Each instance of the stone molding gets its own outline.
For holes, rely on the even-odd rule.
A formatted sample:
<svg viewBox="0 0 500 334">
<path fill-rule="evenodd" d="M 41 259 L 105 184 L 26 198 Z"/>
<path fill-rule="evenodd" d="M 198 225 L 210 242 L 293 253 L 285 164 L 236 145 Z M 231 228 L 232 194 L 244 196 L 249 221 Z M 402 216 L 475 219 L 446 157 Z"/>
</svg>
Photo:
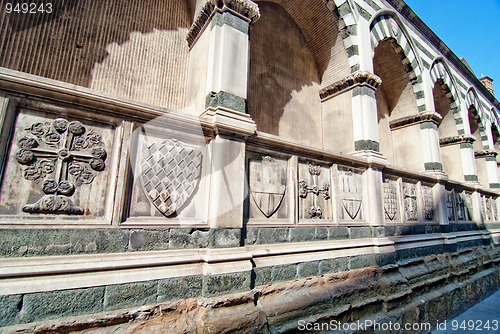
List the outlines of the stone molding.
<svg viewBox="0 0 500 334">
<path fill-rule="evenodd" d="M 431 122 L 437 125 L 442 119 L 441 115 L 434 111 L 425 111 L 417 114 L 400 118 L 394 120 L 389 123 L 390 129 L 393 130 L 426 122 Z"/>
<path fill-rule="evenodd" d="M 205 26 L 212 16 L 215 11 L 224 11 L 228 10 L 240 15 L 247 19 L 252 24 L 260 18 L 260 14 L 258 6 L 255 2 L 248 0 L 208 0 L 202 7 L 199 13 L 190 28 L 187 34 L 186 39 L 189 47 L 192 46 Z"/>
<path fill-rule="evenodd" d="M 367 86 L 375 90 L 379 87 L 382 81 L 379 77 L 372 73 L 365 70 L 360 70 L 343 79 L 321 89 L 319 93 L 320 97 L 322 101 L 340 94 L 345 92 L 355 87 L 360 85 Z"/>
<path fill-rule="evenodd" d="M 472 144 L 476 139 L 471 135 L 457 135 L 459 136 L 454 136 L 450 137 L 440 138 L 439 142 L 441 147 L 459 144 L 466 143 L 470 143 Z"/>
<path fill-rule="evenodd" d="M 480 151 L 474 152 L 474 155 L 476 159 L 479 158 L 486 158 L 491 157 L 495 158 L 498 154 L 496 151 L 490 150 L 482 150 Z"/>
</svg>

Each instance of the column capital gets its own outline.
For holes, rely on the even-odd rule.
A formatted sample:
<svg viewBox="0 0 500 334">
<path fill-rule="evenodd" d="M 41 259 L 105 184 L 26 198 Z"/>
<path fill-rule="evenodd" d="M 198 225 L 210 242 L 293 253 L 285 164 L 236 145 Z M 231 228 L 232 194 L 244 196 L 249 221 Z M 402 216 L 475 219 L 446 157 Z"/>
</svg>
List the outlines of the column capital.
<svg viewBox="0 0 500 334">
<path fill-rule="evenodd" d="M 250 24 L 252 24 L 260 18 L 260 14 L 258 6 L 255 2 L 248 0 L 207 0 L 196 17 L 187 34 L 186 39 L 189 47 L 191 47 L 195 42 L 199 35 L 213 16 L 215 12 L 230 12 L 246 20 Z"/>
<path fill-rule="evenodd" d="M 476 139 L 471 135 L 458 135 L 456 136 L 447 137 L 443 138 L 440 138 L 440 145 L 441 147 L 466 143 L 468 143 L 472 144 Z"/>
<path fill-rule="evenodd" d="M 420 124 L 422 128 L 427 128 L 427 125 L 423 125 L 430 122 L 434 124 L 433 128 L 437 128 L 437 124 L 442 120 L 442 116 L 434 111 L 424 111 L 413 115 L 400 118 L 393 120 L 389 123 L 391 130 L 399 129 L 400 128 L 413 125 Z"/>
<path fill-rule="evenodd" d="M 338 81 L 332 84 L 327 86 L 320 90 L 319 94 L 322 101 L 340 94 L 352 89 L 358 86 L 365 86 L 370 88 L 374 91 L 379 87 L 382 81 L 379 77 L 372 73 L 368 71 L 364 70 L 358 70 L 345 78 Z"/>
</svg>

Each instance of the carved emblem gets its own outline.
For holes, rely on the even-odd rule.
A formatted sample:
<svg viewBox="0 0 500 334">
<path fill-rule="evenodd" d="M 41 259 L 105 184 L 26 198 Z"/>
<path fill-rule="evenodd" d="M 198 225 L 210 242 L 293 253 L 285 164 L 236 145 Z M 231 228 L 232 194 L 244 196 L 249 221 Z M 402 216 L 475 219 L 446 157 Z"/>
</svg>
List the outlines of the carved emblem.
<svg viewBox="0 0 500 334">
<path fill-rule="evenodd" d="M 433 197 L 432 188 L 427 186 L 422 186 L 423 198 L 424 205 L 423 210 L 424 208 L 424 215 L 425 219 L 430 221 L 434 219 L 434 210 Z"/>
<path fill-rule="evenodd" d="M 171 140 L 167 139 L 157 143 L 153 143 L 142 152 L 141 159 L 141 169 L 140 176 L 146 196 L 159 211 L 167 217 L 172 215 L 180 209 L 193 194 L 199 182 L 201 171 L 202 153 L 198 150 L 176 140 Z"/>
<path fill-rule="evenodd" d="M 469 193 L 465 193 L 465 209 L 467 217 L 467 220 L 473 220 L 473 210 L 471 194 Z"/>
<path fill-rule="evenodd" d="M 75 214 L 80 215 L 84 213 L 83 209 L 74 205 L 70 198 L 75 193 L 75 188 L 84 184 L 90 184 L 94 179 L 95 173 L 104 170 L 105 166 L 106 152 L 103 147 L 100 136 L 92 130 L 88 130 L 78 121 L 70 122 L 63 118 L 57 118 L 51 122 L 35 123 L 25 129 L 28 133 L 18 140 L 19 149 L 15 154 L 16 160 L 21 164 L 26 166 L 23 174 L 25 178 L 41 185 L 43 191 L 45 195 L 34 204 L 27 204 L 23 206 L 22 211 L 30 213 Z"/>
<path fill-rule="evenodd" d="M 361 183 L 359 179 L 360 175 L 349 170 L 339 170 L 340 182 L 342 201 L 342 207 L 345 213 L 353 220 L 359 218 L 362 205 L 362 192 Z"/>
<path fill-rule="evenodd" d="M 495 221 L 497 218 L 497 210 L 495 200 L 491 197 L 485 197 L 486 206 L 486 210 L 487 220 L 491 221 Z"/>
<path fill-rule="evenodd" d="M 320 188 L 318 185 L 318 177 L 321 172 L 321 166 L 309 164 L 309 172 L 312 177 L 313 182 L 312 186 L 307 185 L 306 181 L 302 179 L 299 182 L 299 196 L 304 199 L 307 198 L 308 194 L 311 193 L 313 194 L 313 204 L 309 208 L 309 213 L 311 218 L 315 217 L 320 218 L 322 217 L 322 209 L 318 203 L 318 198 L 322 193 L 326 201 L 330 198 L 330 184 L 325 184 Z"/>
<path fill-rule="evenodd" d="M 278 209 L 284 197 L 286 185 L 286 163 L 281 163 L 269 156 L 264 156 L 261 161 L 250 160 L 249 172 L 250 174 L 250 191 L 252 199 L 261 212 L 268 218 L 272 216 Z"/>
<path fill-rule="evenodd" d="M 448 221 L 452 221 L 455 220 L 455 213 L 453 199 L 453 193 L 451 192 L 447 192 L 446 197 L 446 205 L 447 211 Z"/>
<path fill-rule="evenodd" d="M 397 215 L 398 211 L 398 206 L 397 189 L 395 181 L 386 179 L 383 184 L 384 194 L 384 207 L 385 217 L 391 221 L 395 219 Z"/>
<path fill-rule="evenodd" d="M 417 205 L 416 190 L 416 185 L 412 183 L 407 183 L 406 181 L 403 185 L 404 197 L 404 201 L 405 207 L 406 217 L 408 221 L 413 221 L 418 219 Z"/>
<path fill-rule="evenodd" d="M 456 194 L 455 198 L 456 216 L 457 220 L 459 220 L 463 221 L 466 219 L 465 212 L 465 204 L 461 194 Z"/>
</svg>

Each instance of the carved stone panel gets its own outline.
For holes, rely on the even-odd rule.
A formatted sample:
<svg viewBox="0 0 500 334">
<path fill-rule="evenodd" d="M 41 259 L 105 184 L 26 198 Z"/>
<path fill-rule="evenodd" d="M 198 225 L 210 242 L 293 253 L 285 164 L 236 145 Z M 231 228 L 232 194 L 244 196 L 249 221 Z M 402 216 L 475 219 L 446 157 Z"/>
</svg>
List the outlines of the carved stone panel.
<svg viewBox="0 0 500 334">
<path fill-rule="evenodd" d="M 338 205 L 339 218 L 342 220 L 364 220 L 363 209 L 363 193 L 362 174 L 352 170 L 341 168 L 338 169 L 338 196 L 339 200 L 337 201 Z"/>
<path fill-rule="evenodd" d="M 330 173 L 330 169 L 316 164 L 307 163 L 299 163 L 299 182 L 298 186 L 299 196 L 299 219 L 332 219 L 331 180 Z"/>
<path fill-rule="evenodd" d="M 288 204 L 285 199 L 287 179 L 287 160 L 274 157 L 255 154 L 250 154 L 248 163 L 249 183 L 249 218 L 288 218 Z"/>
<path fill-rule="evenodd" d="M 497 211 L 497 209 L 495 199 L 490 196 L 486 196 L 484 197 L 485 205 L 485 219 L 488 221 L 494 221 L 498 220 Z"/>
<path fill-rule="evenodd" d="M 384 195 L 383 199 L 384 203 L 384 216 L 386 221 L 392 221 L 399 220 L 399 201 L 397 187 L 397 181 L 395 180 L 385 178 L 383 184 L 383 189 Z"/>
<path fill-rule="evenodd" d="M 455 197 L 456 218 L 459 221 L 463 221 L 467 220 L 465 205 L 464 198 L 463 200 L 463 196 L 461 193 L 457 193 L 456 192 Z"/>
<path fill-rule="evenodd" d="M 198 142 L 191 143 L 183 139 L 166 137 L 161 127 L 157 128 L 151 126 L 147 132 L 138 134 L 134 139 L 137 150 L 133 163 L 133 181 L 130 201 L 129 218 L 126 223 L 134 223 L 136 218 L 147 217 L 157 217 L 157 220 L 149 222 L 162 224 L 169 222 L 171 218 L 185 219 L 189 222 L 195 223 L 204 219 L 206 205 L 200 193 L 205 187 L 206 172 L 204 169 L 206 156 L 205 147 Z"/>
<path fill-rule="evenodd" d="M 470 193 L 464 192 L 462 195 L 464 199 L 465 205 L 465 210 L 466 216 L 468 221 L 472 221 L 474 218 L 473 214 L 474 215 L 472 202 L 472 198 Z"/>
<path fill-rule="evenodd" d="M 452 191 L 446 191 L 446 203 L 447 217 L 449 222 L 455 221 L 455 216 L 454 199 L 454 195 Z"/>
<path fill-rule="evenodd" d="M 424 185 L 422 185 L 423 208 L 424 214 L 424 219 L 428 221 L 430 221 L 434 220 L 434 204 L 432 187 Z"/>
<path fill-rule="evenodd" d="M 418 220 L 417 196 L 416 188 L 416 184 L 408 182 L 403 182 L 403 193 L 405 210 L 406 220 L 409 221 L 414 221 Z"/>
<path fill-rule="evenodd" d="M 113 126 L 102 124 L 94 120 L 76 119 L 68 116 L 60 117 L 47 112 L 20 109 L 16 122 L 14 135 L 3 180 L 0 207 L 0 215 L 5 218 L 11 215 L 28 214 L 34 219 L 40 219 L 48 215 L 73 215 L 87 217 L 104 217 L 105 205 L 110 200 L 107 196 L 107 187 L 113 184 L 109 178 L 110 171 L 113 167 L 108 156 L 112 149 L 114 133 Z"/>
</svg>

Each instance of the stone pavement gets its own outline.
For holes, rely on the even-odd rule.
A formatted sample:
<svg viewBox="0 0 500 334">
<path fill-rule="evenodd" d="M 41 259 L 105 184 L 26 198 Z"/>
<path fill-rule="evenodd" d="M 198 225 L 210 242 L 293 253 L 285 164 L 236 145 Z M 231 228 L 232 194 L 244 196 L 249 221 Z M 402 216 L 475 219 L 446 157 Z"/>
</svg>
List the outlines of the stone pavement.
<svg viewBox="0 0 500 334">
<path fill-rule="evenodd" d="M 433 331 L 431 334 L 439 334 L 482 333 L 500 333 L 500 290 L 499 290 L 486 299 L 470 308 L 456 317 L 440 324 L 440 328 Z"/>
</svg>

